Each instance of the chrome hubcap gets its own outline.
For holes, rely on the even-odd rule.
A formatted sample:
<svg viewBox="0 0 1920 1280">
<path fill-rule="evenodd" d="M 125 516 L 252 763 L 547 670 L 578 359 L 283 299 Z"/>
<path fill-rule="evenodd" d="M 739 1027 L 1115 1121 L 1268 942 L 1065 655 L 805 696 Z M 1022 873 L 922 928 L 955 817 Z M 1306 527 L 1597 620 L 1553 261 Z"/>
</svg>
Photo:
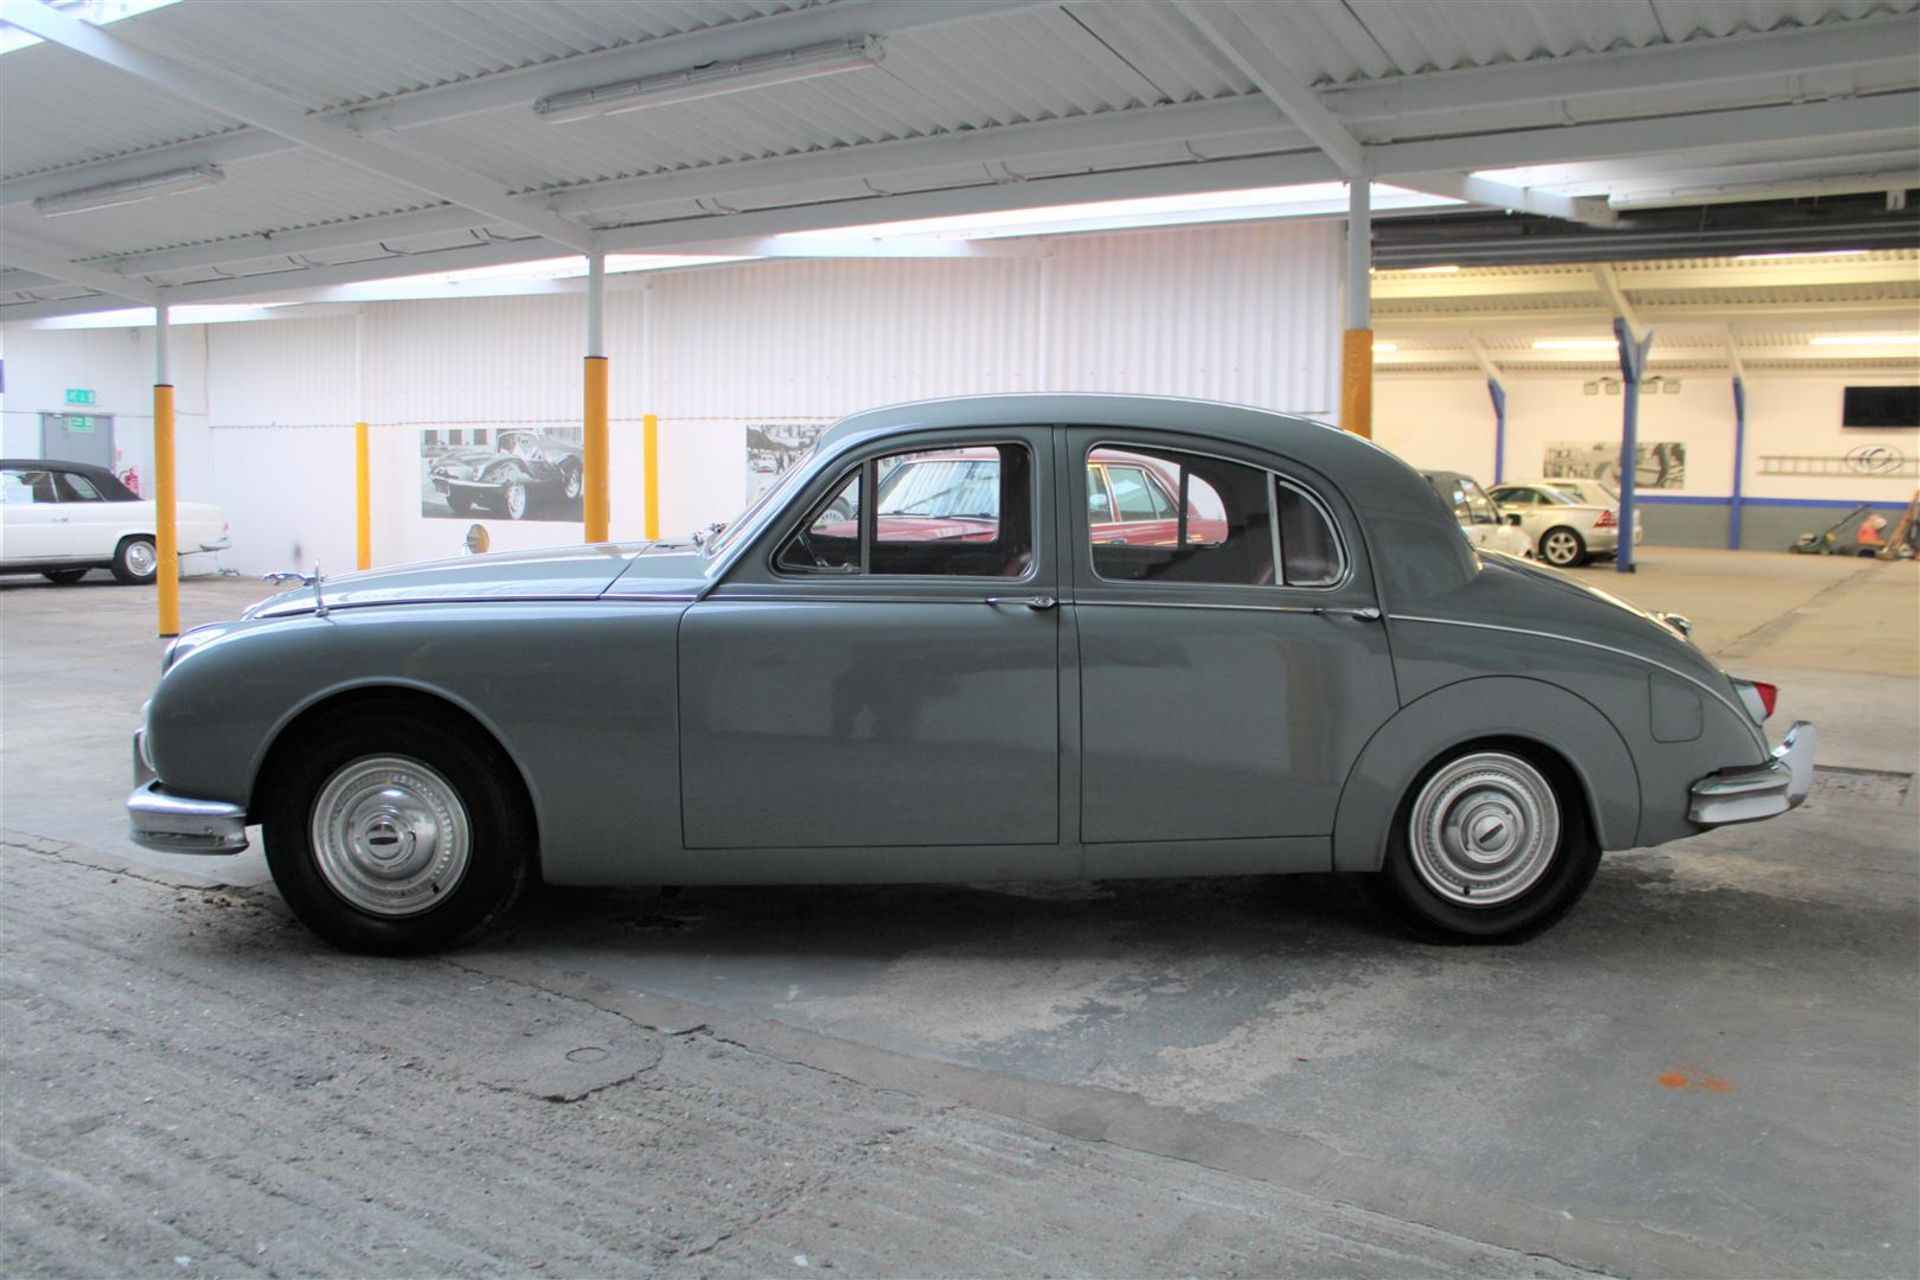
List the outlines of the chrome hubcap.
<svg viewBox="0 0 1920 1280">
<path fill-rule="evenodd" d="M 1535 885 L 1551 864 L 1558 846 L 1561 819 L 1552 787 L 1532 765 L 1511 754 L 1488 752 L 1463 757 L 1442 768 L 1422 789 L 1413 806 L 1409 835 L 1415 870 L 1427 887 L 1448 901 L 1467 906 L 1490 907 L 1514 900 Z"/>
<path fill-rule="evenodd" d="M 525 513 L 527 502 L 527 496 L 525 487 L 517 482 L 508 486 L 505 496 L 505 501 L 507 512 L 511 518 L 520 519 Z"/>
<path fill-rule="evenodd" d="M 319 871 L 330 888 L 348 904 L 370 914 L 393 917 L 415 915 L 431 908 L 460 883 L 471 861 L 472 838 L 467 812 L 455 788 L 443 776 L 420 761 L 403 757 L 367 757 L 341 766 L 324 785 L 313 806 L 309 835 Z"/>
<path fill-rule="evenodd" d="M 124 560 L 127 569 L 137 576 L 145 576 L 154 572 L 157 567 L 157 553 L 151 544 L 142 541 L 130 543 L 125 551 Z"/>
<path fill-rule="evenodd" d="M 1577 544 L 1571 535 L 1562 533 L 1550 535 L 1547 540 L 1545 549 L 1547 558 L 1556 563 L 1566 563 L 1571 561 L 1577 556 Z"/>
</svg>

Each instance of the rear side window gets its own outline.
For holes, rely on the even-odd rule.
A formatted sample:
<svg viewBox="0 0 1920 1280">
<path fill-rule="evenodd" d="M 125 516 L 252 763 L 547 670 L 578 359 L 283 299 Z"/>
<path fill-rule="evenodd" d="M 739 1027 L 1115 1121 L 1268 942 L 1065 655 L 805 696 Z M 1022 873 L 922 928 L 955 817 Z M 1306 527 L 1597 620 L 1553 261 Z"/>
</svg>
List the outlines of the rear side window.
<svg viewBox="0 0 1920 1280">
<path fill-rule="evenodd" d="M 1282 557 L 1285 585 L 1307 587 L 1331 586 L 1339 581 L 1344 571 L 1342 552 L 1330 519 L 1323 506 L 1303 489 L 1286 480 L 1278 480 Z"/>
<path fill-rule="evenodd" d="M 54 476 L 60 500 L 64 502 L 95 502 L 104 500 L 97 488 L 85 477 L 76 473 L 66 472 L 55 472 Z"/>
<path fill-rule="evenodd" d="M 1097 446 L 1089 455 L 1089 472 L 1103 471 L 1112 488 L 1118 519 L 1106 525 L 1092 520 L 1088 526 L 1094 573 L 1106 580 L 1255 585 L 1276 583 L 1273 488 L 1270 473 L 1241 464 L 1185 452 Z M 1136 486 L 1137 505 L 1122 496 L 1127 484 Z"/>
</svg>

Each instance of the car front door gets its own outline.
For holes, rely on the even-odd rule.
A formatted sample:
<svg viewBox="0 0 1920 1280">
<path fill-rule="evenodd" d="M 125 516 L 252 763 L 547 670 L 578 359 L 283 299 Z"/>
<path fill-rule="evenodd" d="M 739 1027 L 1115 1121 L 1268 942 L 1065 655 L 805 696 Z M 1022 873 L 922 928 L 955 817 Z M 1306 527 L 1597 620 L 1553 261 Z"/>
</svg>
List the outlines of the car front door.
<svg viewBox="0 0 1920 1280">
<path fill-rule="evenodd" d="M 1162 869 L 1170 856 L 1198 869 L 1325 869 L 1339 793 L 1363 744 L 1398 707 L 1387 641 L 1357 529 L 1342 500 L 1323 479 L 1214 442 L 1078 428 L 1067 434 L 1071 458 L 1104 466 L 1144 461 L 1188 496 L 1184 538 L 1163 547 L 1099 542 L 1086 518 L 1086 491 L 1075 494 L 1070 619 L 1077 642 L 1081 722 L 1079 829 L 1090 875 Z M 1084 485 L 1086 467 L 1069 468 Z"/>
<path fill-rule="evenodd" d="M 731 565 L 725 580 L 684 615 L 679 642 L 683 823 L 688 850 L 892 850 L 965 870 L 1022 867 L 1057 875 L 1069 862 L 1060 848 L 1060 742 L 1058 562 L 1050 428 L 1037 427 L 966 433 L 944 432 L 868 446 L 796 491 L 783 514 Z"/>
<path fill-rule="evenodd" d="M 0 562 L 35 563 L 67 559 L 73 555 L 70 513 L 62 511 L 55 492 L 53 474 L 46 469 L 6 469 L 0 472 Z"/>
</svg>

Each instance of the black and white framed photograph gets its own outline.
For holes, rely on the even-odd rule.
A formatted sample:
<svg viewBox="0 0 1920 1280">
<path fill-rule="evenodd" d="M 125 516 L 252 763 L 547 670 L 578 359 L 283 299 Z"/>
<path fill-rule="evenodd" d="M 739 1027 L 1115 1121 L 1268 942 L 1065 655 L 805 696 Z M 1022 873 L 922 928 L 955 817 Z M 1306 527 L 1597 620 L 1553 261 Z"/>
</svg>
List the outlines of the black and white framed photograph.
<svg viewBox="0 0 1920 1280">
<path fill-rule="evenodd" d="M 759 496 L 810 449 L 829 424 L 824 422 L 809 423 L 749 424 L 746 429 L 747 500 L 751 501 Z"/>
<path fill-rule="evenodd" d="M 1552 442 L 1544 447 L 1542 475 L 1547 478 L 1592 479 L 1611 485 L 1619 484 L 1621 446 L 1616 442 Z M 1636 488 L 1644 490 L 1678 490 L 1686 487 L 1686 443 L 1677 441 L 1640 442 L 1637 449 Z"/>
<path fill-rule="evenodd" d="M 428 428 L 420 431 L 421 515 L 425 518 L 471 519 L 476 517 L 549 522 L 580 522 L 583 518 L 582 427 L 515 427 Z"/>
</svg>

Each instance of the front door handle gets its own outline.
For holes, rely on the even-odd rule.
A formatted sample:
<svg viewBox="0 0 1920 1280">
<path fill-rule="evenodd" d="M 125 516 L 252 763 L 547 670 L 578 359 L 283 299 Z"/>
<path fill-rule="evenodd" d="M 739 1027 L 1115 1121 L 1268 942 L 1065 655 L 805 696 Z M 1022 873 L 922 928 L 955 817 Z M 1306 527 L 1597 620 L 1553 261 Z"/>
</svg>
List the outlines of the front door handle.
<svg viewBox="0 0 1920 1280">
<path fill-rule="evenodd" d="M 986 601 L 989 605 L 1018 604 L 1036 611 L 1042 611 L 1054 608 L 1058 603 L 1055 598 L 1047 595 L 1037 595 L 1026 597 L 988 597 Z"/>
</svg>

